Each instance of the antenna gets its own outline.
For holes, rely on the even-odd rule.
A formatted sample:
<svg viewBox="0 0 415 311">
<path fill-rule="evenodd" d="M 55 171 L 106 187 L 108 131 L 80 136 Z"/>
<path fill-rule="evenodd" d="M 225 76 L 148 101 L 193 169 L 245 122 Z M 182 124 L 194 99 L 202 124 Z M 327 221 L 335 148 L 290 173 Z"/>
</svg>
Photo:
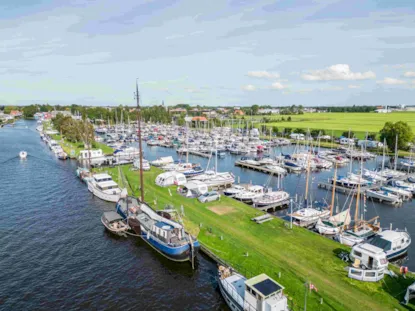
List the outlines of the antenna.
<svg viewBox="0 0 415 311">
<path fill-rule="evenodd" d="M 143 172 L 142 154 L 143 155 L 142 149 L 141 128 L 141 114 L 140 101 L 140 97 L 138 89 L 138 77 L 136 80 L 136 88 L 135 97 L 137 105 L 137 124 L 138 130 L 137 128 L 138 133 L 139 143 L 139 151 L 140 155 L 139 157 L 140 169 L 139 167 L 140 175 L 140 179 L 141 197 L 141 201 L 144 202 L 144 193 Z"/>
</svg>

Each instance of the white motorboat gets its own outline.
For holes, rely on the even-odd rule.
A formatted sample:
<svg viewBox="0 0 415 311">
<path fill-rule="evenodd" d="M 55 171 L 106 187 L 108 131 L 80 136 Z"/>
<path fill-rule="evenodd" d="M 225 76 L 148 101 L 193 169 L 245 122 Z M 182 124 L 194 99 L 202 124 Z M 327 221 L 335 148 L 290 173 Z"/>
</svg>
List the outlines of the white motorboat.
<svg viewBox="0 0 415 311">
<path fill-rule="evenodd" d="M 366 196 L 369 198 L 376 199 L 380 201 L 381 202 L 387 202 L 393 204 L 400 204 L 402 203 L 402 199 L 397 195 L 396 195 L 384 190 L 366 190 Z"/>
<path fill-rule="evenodd" d="M 88 190 L 96 196 L 101 199 L 110 202 L 117 202 L 121 198 L 127 196 L 127 189 L 120 189 L 118 185 L 113 181 L 111 176 L 107 174 L 95 174 L 91 179 L 87 181 L 88 186 Z"/>
<path fill-rule="evenodd" d="M 205 173 L 195 176 L 188 177 L 192 180 L 198 180 L 204 183 L 209 187 L 224 186 L 233 184 L 235 181 L 234 175 L 232 173 L 228 172 L 205 171 Z"/>
<path fill-rule="evenodd" d="M 237 194 L 241 192 L 246 190 L 246 188 L 242 186 L 238 185 L 234 185 L 233 187 L 225 189 L 223 193 L 224 195 L 229 197 L 233 197 Z"/>
<path fill-rule="evenodd" d="M 342 232 L 339 233 L 336 237 L 336 238 L 341 244 L 346 245 L 351 247 L 364 241 L 374 236 L 375 235 L 375 231 L 369 226 L 364 226 L 360 228 L 358 228 L 355 230 L 349 230 Z"/>
<path fill-rule="evenodd" d="M 254 207 L 263 207 L 275 205 L 282 202 L 287 201 L 290 197 L 289 193 L 288 193 L 284 191 L 270 191 L 259 197 L 253 198 L 252 200 Z"/>
<path fill-rule="evenodd" d="M 25 151 L 21 151 L 19 154 L 20 159 L 26 159 L 27 157 L 27 152 Z"/>
<path fill-rule="evenodd" d="M 408 191 L 402 188 L 389 186 L 384 186 L 380 189 L 389 192 L 398 196 L 404 200 L 408 200 L 412 198 L 413 195 L 411 191 Z"/>
<path fill-rule="evenodd" d="M 287 174 L 287 170 L 277 165 L 265 165 L 265 168 L 269 169 L 271 172 L 272 173 L 278 175 L 285 175 Z"/>
<path fill-rule="evenodd" d="M 173 157 L 169 156 L 165 157 L 161 157 L 156 160 L 152 161 L 151 164 L 151 165 L 159 167 L 162 166 L 172 163 L 174 163 Z"/>
<path fill-rule="evenodd" d="M 386 182 L 387 180 L 387 178 L 381 175 L 377 172 L 366 169 L 363 170 L 363 175 L 365 178 L 374 182 Z"/>
<path fill-rule="evenodd" d="M 409 191 L 413 193 L 415 193 L 415 184 L 406 182 L 401 180 L 393 180 L 389 182 L 389 185 L 396 187 L 401 188 L 405 190 Z"/>
<path fill-rule="evenodd" d="M 270 310 L 287 311 L 289 310 L 287 297 L 283 294 L 284 287 L 269 277 L 265 274 L 261 274 L 248 280 L 243 276 L 228 268 L 219 265 L 218 274 L 218 282 L 220 291 L 231 311 L 258 310 Z"/>
<path fill-rule="evenodd" d="M 374 246 L 381 248 L 385 252 L 388 259 L 389 260 L 396 258 L 406 253 L 411 243 L 411 238 L 408 232 L 400 230 L 384 230 L 379 233 L 372 239 L 368 243 Z"/>
<path fill-rule="evenodd" d="M 243 202 L 249 204 L 251 204 L 255 198 L 258 198 L 264 195 L 264 187 L 258 185 L 254 185 L 249 187 L 245 190 L 238 193 L 234 196 L 235 199 Z"/>
<path fill-rule="evenodd" d="M 274 164 L 274 160 L 271 159 L 271 158 L 265 157 L 267 158 L 263 158 L 259 160 L 258 161 L 259 165 L 272 165 Z"/>
<path fill-rule="evenodd" d="M 130 159 L 128 160 L 134 159 L 140 156 L 140 150 L 137 148 L 131 147 L 127 147 L 127 148 L 115 150 L 113 154 L 116 159 L 119 160 L 123 160 Z"/>
<path fill-rule="evenodd" d="M 250 165 L 259 166 L 260 164 L 260 162 L 249 158 L 242 157 L 240 161 L 238 162 Z"/>
<path fill-rule="evenodd" d="M 307 208 L 302 208 L 291 214 L 288 216 L 292 217 L 293 224 L 294 224 L 301 227 L 311 227 L 315 225 L 319 219 L 323 218 L 327 218 L 330 214 L 330 210 L 322 208 L 318 209 L 310 207 L 305 207 Z"/>
</svg>

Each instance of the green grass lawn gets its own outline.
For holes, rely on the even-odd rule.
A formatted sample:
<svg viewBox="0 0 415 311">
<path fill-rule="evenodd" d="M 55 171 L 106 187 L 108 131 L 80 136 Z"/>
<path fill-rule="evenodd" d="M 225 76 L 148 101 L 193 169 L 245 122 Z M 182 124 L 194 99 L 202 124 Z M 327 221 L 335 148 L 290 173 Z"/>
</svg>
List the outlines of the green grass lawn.
<svg viewBox="0 0 415 311">
<path fill-rule="evenodd" d="M 282 122 L 266 123 L 267 126 L 276 126 L 281 129 L 286 128 L 294 129 L 298 128 L 309 129 L 325 129 L 330 136 L 333 130 L 335 136 L 341 135 L 341 133 L 350 129 L 355 133 L 358 138 L 364 138 L 367 131 L 368 132 L 374 132 L 378 133 L 383 127 L 385 123 L 389 121 L 393 122 L 402 121 L 407 122 L 415 132 L 415 112 L 393 112 L 391 113 L 381 114 L 375 113 L 306 113 L 302 115 L 294 115 L 290 116 L 292 120 L 291 122 L 286 121 Z M 283 116 L 286 120 L 289 116 L 271 115 L 273 116 L 255 116 L 254 119 L 271 118 L 281 119 Z M 250 120 L 250 117 L 245 116 L 245 120 Z"/>
<path fill-rule="evenodd" d="M 72 155 L 72 151 L 76 152 L 74 153 L 76 158 L 79 154 L 80 150 L 85 150 L 84 143 L 82 142 L 74 143 L 70 142 L 65 139 L 62 141 L 61 139 L 61 135 L 57 134 L 52 136 L 53 139 L 60 142 L 60 144 L 66 153 L 70 156 Z M 96 142 L 94 142 L 92 147 L 95 149 L 102 149 L 103 153 L 106 154 L 111 154 L 115 151 L 112 148 L 102 143 Z"/>
<path fill-rule="evenodd" d="M 318 293 L 314 292 L 308 294 L 307 310 L 415 310 L 413 305 L 406 307 L 399 304 L 402 299 L 407 286 L 414 282 L 413 278 L 406 279 L 385 277 L 383 281 L 376 283 L 364 283 L 347 278 L 346 265 L 335 255 L 340 251 L 348 248 L 333 241 L 301 228 L 289 229 L 282 220 L 278 219 L 259 225 L 249 219 L 262 213 L 244 204 L 223 196 L 220 201 L 203 204 L 194 199 L 184 198 L 177 194 L 175 187 L 162 188 L 155 185 L 155 178 L 161 171 L 153 167 L 149 172 L 144 172 L 145 190 L 145 200 L 158 210 L 171 203 L 178 210 L 182 204 L 185 212 L 184 221 L 187 229 L 198 236 L 199 241 L 215 254 L 249 276 L 253 274 L 265 273 L 274 278 L 286 288 L 286 293 L 293 301 L 295 310 L 303 310 L 304 292 L 304 283 L 309 280 L 318 287 Z M 138 194 L 139 177 L 138 172 L 130 170 L 130 166 L 123 166 L 122 169 L 129 184 L 128 188 L 130 193 Z M 118 180 L 118 168 L 105 168 L 101 170 L 111 173 L 114 180 Z M 277 276 L 281 271 L 281 279 Z M 322 297 L 324 304 L 320 303 Z"/>
</svg>

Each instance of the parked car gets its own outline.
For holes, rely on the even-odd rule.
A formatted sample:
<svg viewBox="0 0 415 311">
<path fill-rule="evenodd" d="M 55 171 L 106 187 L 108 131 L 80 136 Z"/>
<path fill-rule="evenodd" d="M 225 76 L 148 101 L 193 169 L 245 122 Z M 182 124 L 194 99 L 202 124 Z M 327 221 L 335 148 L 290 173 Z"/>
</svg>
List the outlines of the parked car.
<svg viewBox="0 0 415 311">
<path fill-rule="evenodd" d="M 218 192 L 214 191 L 210 191 L 198 197 L 199 202 L 203 203 L 215 201 L 220 199 L 220 194 Z"/>
</svg>

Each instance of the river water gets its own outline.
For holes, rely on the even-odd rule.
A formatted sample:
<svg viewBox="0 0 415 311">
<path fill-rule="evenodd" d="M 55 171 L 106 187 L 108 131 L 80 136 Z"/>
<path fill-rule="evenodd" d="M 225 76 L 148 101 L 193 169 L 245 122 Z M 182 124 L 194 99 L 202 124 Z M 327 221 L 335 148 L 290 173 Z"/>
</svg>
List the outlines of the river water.
<svg viewBox="0 0 415 311">
<path fill-rule="evenodd" d="M 75 175 L 76 161 L 59 161 L 41 140 L 35 129 L 37 122 L 19 121 L 15 127 L 0 128 L 0 246 L 2 251 L 0 258 L 0 309 L 9 310 L 83 309 L 100 310 L 228 310 L 219 292 L 215 281 L 216 265 L 200 254 L 197 269 L 193 272 L 190 265 L 173 263 L 160 256 L 139 239 L 114 237 L 105 231 L 100 221 L 101 213 L 114 209 L 114 205 L 93 197 Z M 365 218 L 379 216 L 383 228 L 393 222 L 393 227 L 407 228 L 410 234 L 415 238 L 415 215 L 413 202 L 405 202 L 400 208 L 368 201 Z M 262 173 L 236 167 L 233 162 L 240 157 L 229 155 L 223 159 L 218 159 L 218 171 L 232 171 L 243 182 L 277 187 L 277 178 Z M 290 174 L 282 180 L 283 188 L 293 196 L 305 196 L 305 175 Z M 332 194 L 317 187 L 317 183 L 328 179 L 333 174 L 332 170 L 312 173 L 311 193 L 314 199 L 325 199 L 330 202 Z M 178 158 L 174 150 L 161 147 L 148 147 L 144 144 L 145 157 L 150 160 L 169 155 Z M 189 155 L 189 160 L 207 166 L 209 160 Z M 23 149 L 30 155 L 27 160 L 20 160 L 17 155 Z M 336 197 L 340 209 L 347 197 L 339 193 Z M 275 148 L 274 153 L 290 152 L 293 147 Z M 367 168 L 374 168 L 378 159 L 364 163 Z M 408 260 L 406 264 L 411 270 L 415 270 L 415 261 Z M 348 167 L 339 168 L 338 175 L 346 174 Z M 415 255 L 415 246 L 409 249 L 409 258 Z M 358 169 L 360 163 L 356 162 L 353 169 Z"/>
</svg>

